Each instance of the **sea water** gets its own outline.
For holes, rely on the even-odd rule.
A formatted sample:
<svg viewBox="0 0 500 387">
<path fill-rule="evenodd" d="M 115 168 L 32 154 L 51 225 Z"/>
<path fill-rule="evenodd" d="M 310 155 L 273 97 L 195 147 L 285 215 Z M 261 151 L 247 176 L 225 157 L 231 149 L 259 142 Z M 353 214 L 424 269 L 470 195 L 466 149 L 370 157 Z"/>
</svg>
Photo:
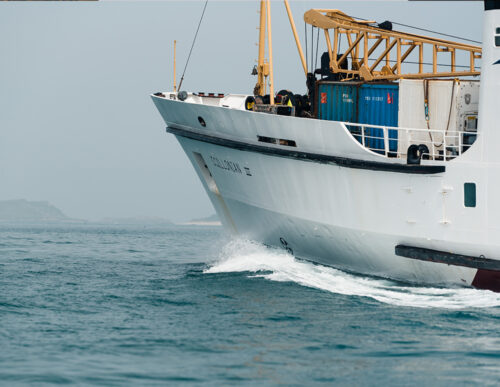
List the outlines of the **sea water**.
<svg viewBox="0 0 500 387">
<path fill-rule="evenodd" d="M 387 280 L 349 274 L 335 269 L 297 260 L 283 251 L 270 249 L 248 241 L 232 240 L 218 227 L 157 227 L 95 224 L 47 225 L 0 225 L 0 381 L 2 385 L 86 384 L 103 385 L 265 385 L 269 384 L 302 385 L 330 384 L 347 385 L 497 385 L 500 379 L 500 294 L 465 288 L 450 289 L 412 286 Z"/>
</svg>

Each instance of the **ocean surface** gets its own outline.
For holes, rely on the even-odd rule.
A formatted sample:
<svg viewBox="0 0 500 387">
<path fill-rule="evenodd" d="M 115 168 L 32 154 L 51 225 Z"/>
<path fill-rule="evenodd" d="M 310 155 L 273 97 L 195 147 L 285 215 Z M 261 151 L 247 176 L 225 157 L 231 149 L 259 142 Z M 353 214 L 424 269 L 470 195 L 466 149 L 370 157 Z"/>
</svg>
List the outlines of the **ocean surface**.
<svg viewBox="0 0 500 387">
<path fill-rule="evenodd" d="M 279 384 L 300 386 L 325 384 L 350 385 L 498 385 L 500 380 L 500 295 L 488 291 L 421 287 L 350 274 L 298 260 L 280 250 L 273 250 L 246 241 L 230 240 L 220 227 L 160 227 L 101 225 L 4 225 L 0 229 L 0 384 L 9 386 L 54 384 L 97 385 L 260 385 Z"/>
</svg>

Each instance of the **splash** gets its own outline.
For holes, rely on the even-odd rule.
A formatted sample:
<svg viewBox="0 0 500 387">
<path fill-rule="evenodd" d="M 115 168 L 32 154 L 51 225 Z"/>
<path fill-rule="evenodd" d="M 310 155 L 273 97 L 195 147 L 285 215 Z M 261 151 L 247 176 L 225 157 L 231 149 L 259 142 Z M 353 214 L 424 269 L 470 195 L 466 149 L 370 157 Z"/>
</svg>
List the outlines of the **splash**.
<svg viewBox="0 0 500 387">
<path fill-rule="evenodd" d="M 240 272 L 252 272 L 254 277 L 262 277 L 272 281 L 287 282 L 294 282 L 301 285 L 338 294 L 371 298 L 383 303 L 400 306 L 427 308 L 444 308 L 448 309 L 483 308 L 500 306 L 500 294 L 488 291 L 469 288 L 458 288 L 454 289 L 404 286 L 393 281 L 349 274 L 336 269 L 299 260 L 281 250 L 270 249 L 258 244 L 249 241 L 235 240 L 226 245 L 223 249 L 219 260 L 206 270 L 205 273 Z"/>
</svg>

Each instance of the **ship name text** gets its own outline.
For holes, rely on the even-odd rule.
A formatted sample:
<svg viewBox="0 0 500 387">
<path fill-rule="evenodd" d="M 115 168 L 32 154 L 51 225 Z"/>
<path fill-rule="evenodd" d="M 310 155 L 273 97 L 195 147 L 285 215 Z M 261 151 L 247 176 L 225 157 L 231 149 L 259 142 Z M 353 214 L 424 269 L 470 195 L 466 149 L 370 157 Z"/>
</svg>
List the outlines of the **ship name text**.
<svg viewBox="0 0 500 387">
<path fill-rule="evenodd" d="M 214 156 L 210 156 L 210 158 L 213 164 L 218 168 L 233 172 L 234 173 L 242 174 L 242 171 L 238 163 L 226 160 L 221 160 L 218 158 Z"/>
</svg>

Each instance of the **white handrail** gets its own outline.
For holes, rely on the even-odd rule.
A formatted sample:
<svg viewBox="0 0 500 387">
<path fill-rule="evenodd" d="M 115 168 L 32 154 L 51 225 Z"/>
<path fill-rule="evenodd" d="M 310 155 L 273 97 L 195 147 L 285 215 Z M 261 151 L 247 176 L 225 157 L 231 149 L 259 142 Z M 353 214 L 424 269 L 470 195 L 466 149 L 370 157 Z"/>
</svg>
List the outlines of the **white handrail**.
<svg viewBox="0 0 500 387">
<path fill-rule="evenodd" d="M 416 145 L 419 147 L 419 153 L 425 157 L 434 160 L 451 160 L 459 156 L 469 148 L 470 144 L 464 143 L 463 139 L 464 135 L 477 137 L 478 132 L 454 131 L 449 133 L 445 130 L 441 130 L 421 128 L 411 128 L 387 126 L 346 122 L 341 122 L 346 130 L 348 130 L 356 141 L 360 142 L 363 147 L 384 157 L 399 158 L 406 158 L 409 146 Z M 374 140 L 383 140 L 383 148 L 377 148 Z M 391 131 L 396 131 L 397 137 L 390 137 Z M 396 150 L 390 148 L 393 143 L 397 144 Z M 378 133 L 374 132 L 378 129 Z M 380 147 L 380 141 L 378 143 Z"/>
</svg>

